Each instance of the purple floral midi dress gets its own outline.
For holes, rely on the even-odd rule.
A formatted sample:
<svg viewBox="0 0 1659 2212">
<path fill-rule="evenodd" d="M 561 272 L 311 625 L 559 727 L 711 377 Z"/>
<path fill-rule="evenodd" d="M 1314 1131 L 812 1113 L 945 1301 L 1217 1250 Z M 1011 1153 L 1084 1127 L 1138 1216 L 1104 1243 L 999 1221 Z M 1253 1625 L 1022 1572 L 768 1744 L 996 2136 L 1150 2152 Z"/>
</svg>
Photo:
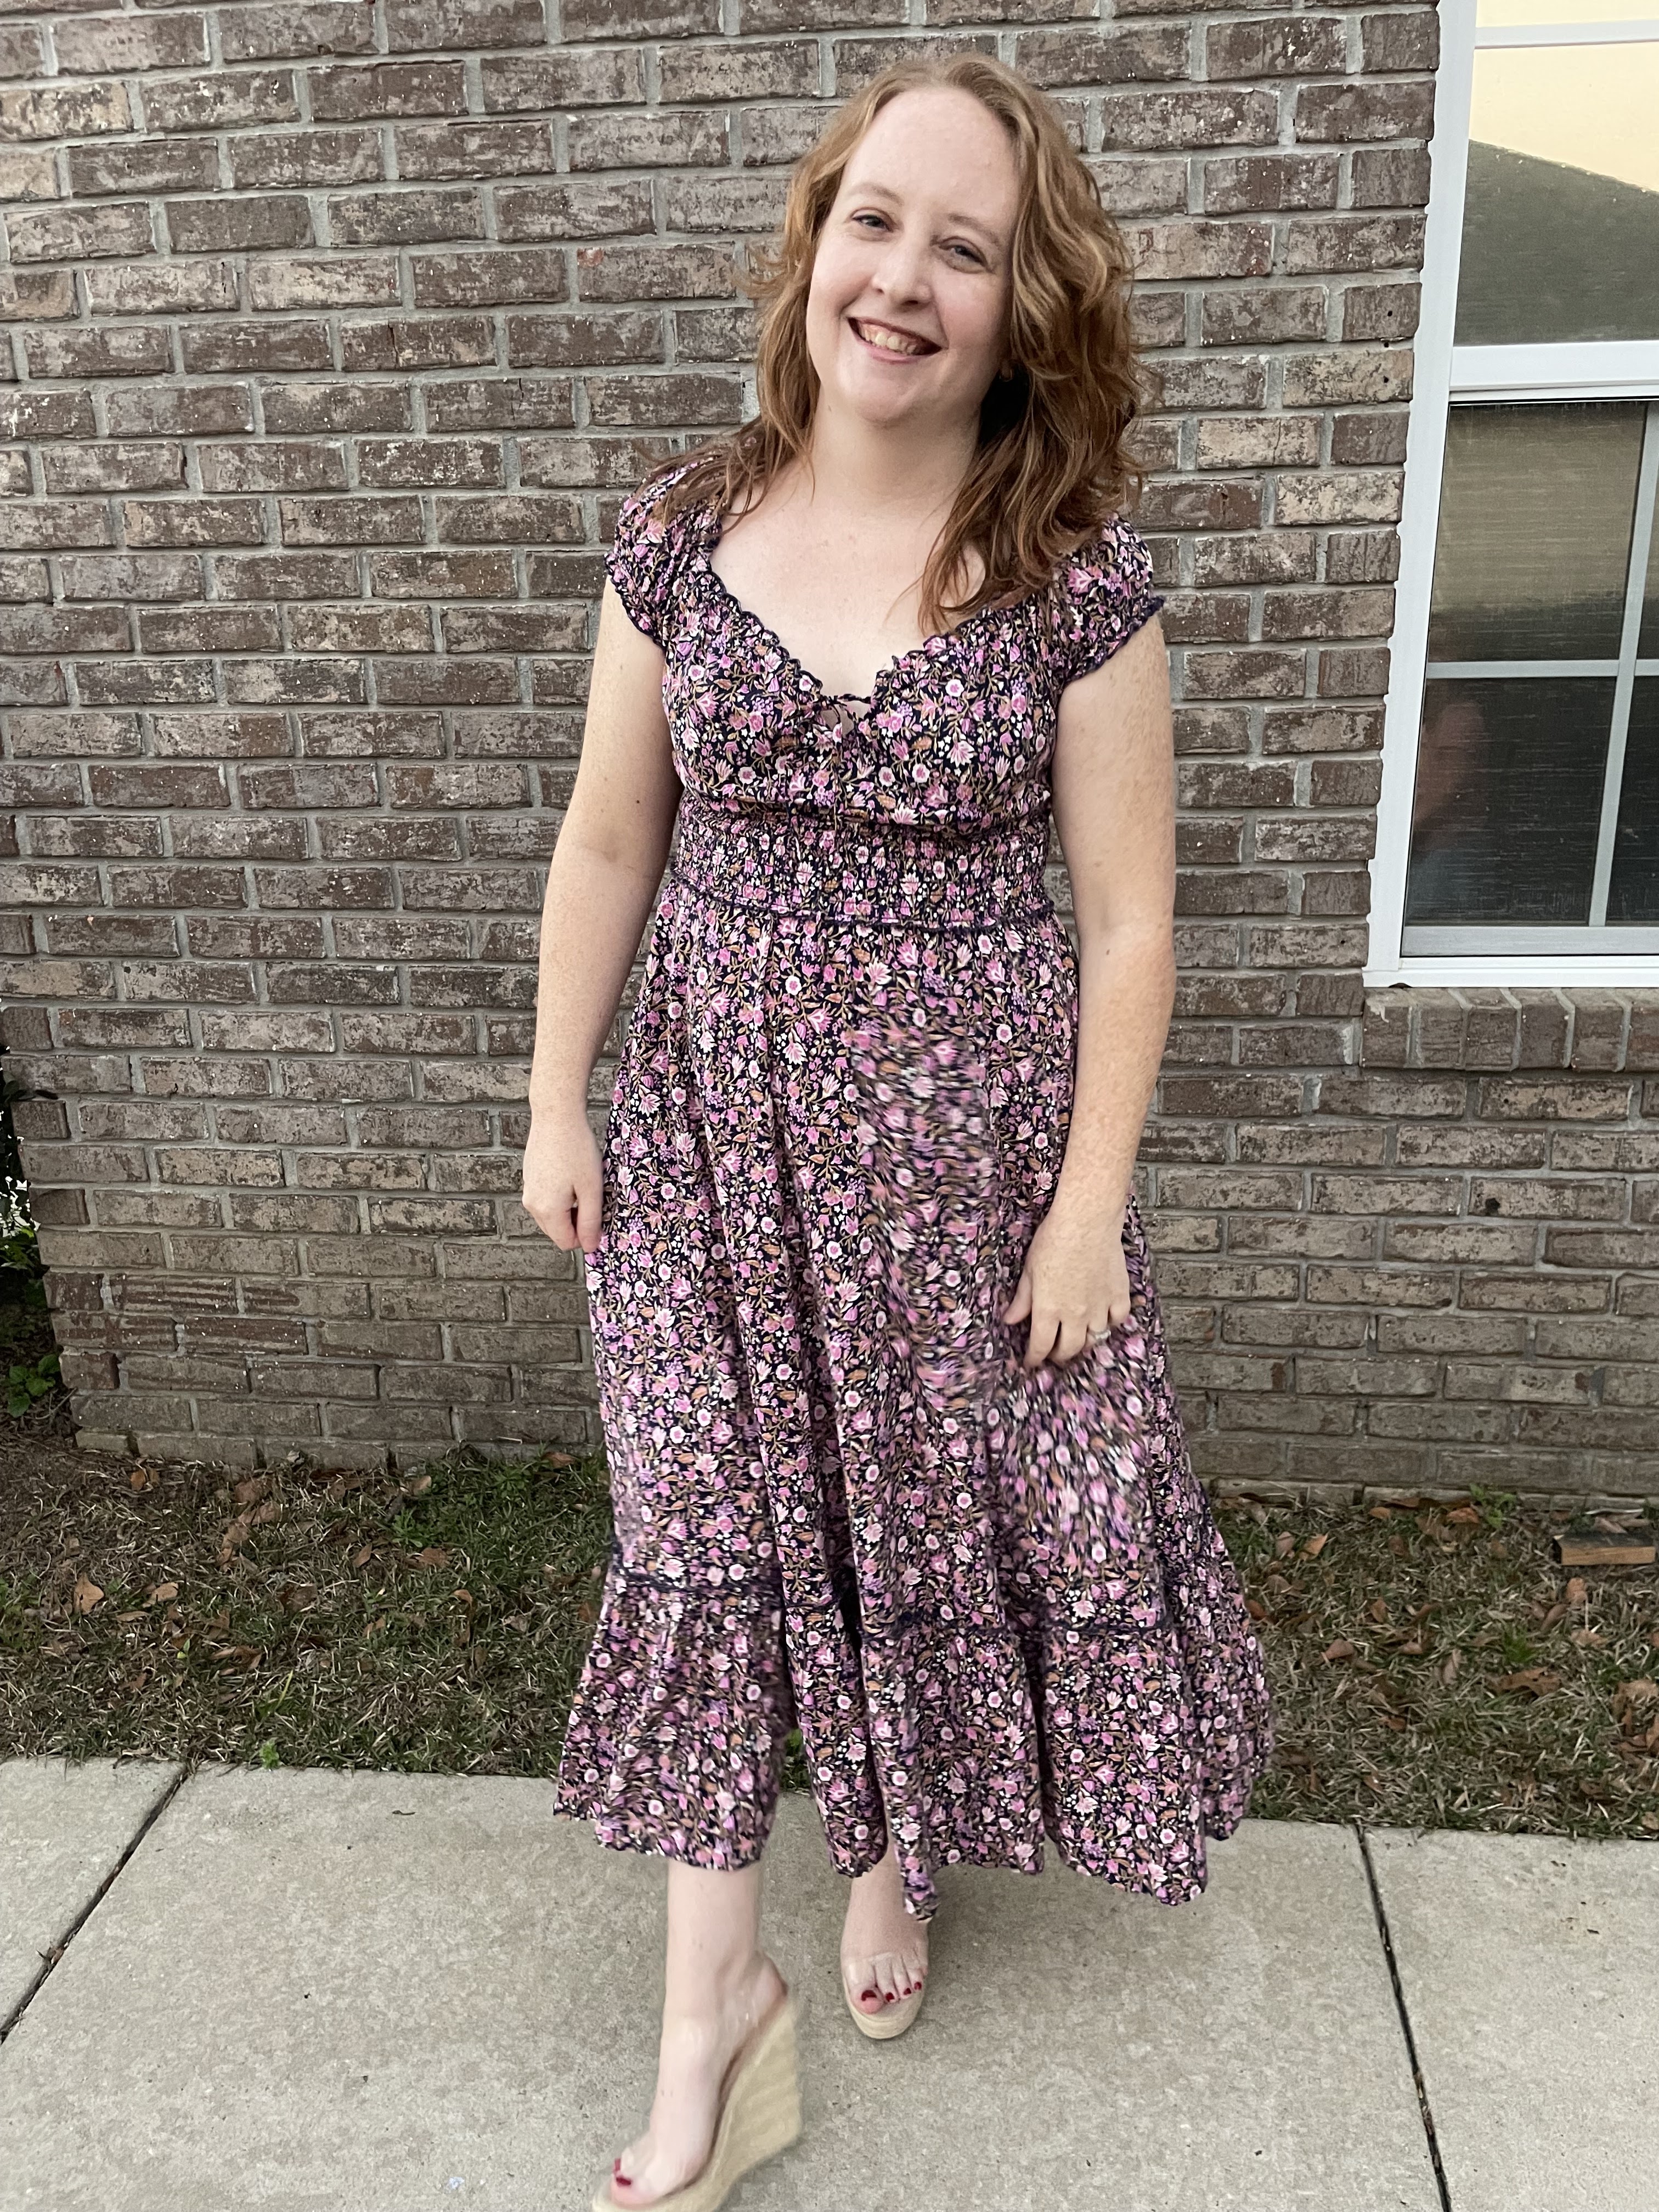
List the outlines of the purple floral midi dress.
<svg viewBox="0 0 1659 2212">
<path fill-rule="evenodd" d="M 931 1917 L 937 1865 L 962 1861 L 1039 1871 L 1047 1837 L 1069 1866 L 1175 1904 L 1205 1887 L 1206 1841 L 1237 1827 L 1272 1744 L 1264 1672 L 1235 1572 L 1187 1453 L 1141 1214 L 1130 1196 L 1122 1235 L 1133 1303 L 1129 1316 L 1069 1363 L 1023 1369 L 1025 1326 L 1000 1321 L 1055 1188 L 1068 1131 L 1079 1017 L 1077 955 L 1044 888 L 1057 706 L 1064 685 L 1109 657 L 1158 606 L 1144 544 L 1115 520 L 1036 595 L 975 615 L 889 662 L 868 697 L 830 694 L 710 567 L 723 520 L 706 504 L 665 521 L 640 490 L 623 503 L 607 568 L 629 618 L 665 654 L 664 703 L 684 797 L 605 1135 L 601 1239 L 586 1269 L 616 1534 L 601 1605 L 559 1764 L 557 1801 L 608 1844 L 731 1869 L 758 1856 L 775 1815 L 786 1735 L 797 1725 L 833 1864 L 850 1876 L 878 1864 L 892 1833 L 912 1913 Z"/>
</svg>

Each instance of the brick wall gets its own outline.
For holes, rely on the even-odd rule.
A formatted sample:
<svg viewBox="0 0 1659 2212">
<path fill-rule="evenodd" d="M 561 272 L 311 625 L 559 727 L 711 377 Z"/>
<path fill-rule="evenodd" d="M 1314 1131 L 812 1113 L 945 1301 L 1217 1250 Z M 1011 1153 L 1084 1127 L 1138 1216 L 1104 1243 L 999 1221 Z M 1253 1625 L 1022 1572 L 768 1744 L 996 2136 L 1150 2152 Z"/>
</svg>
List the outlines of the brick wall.
<svg viewBox="0 0 1659 2212">
<path fill-rule="evenodd" d="M 1109 21 L 1069 0 L 368 0 L 1 15 L 0 637 L 8 833 L 0 949 L 9 1068 L 48 1093 L 21 1115 L 82 1441 L 244 1462 L 298 1446 L 332 1463 L 424 1456 L 455 1440 L 599 1442 L 579 1274 L 516 1205 L 541 877 L 575 764 L 600 556 L 619 498 L 655 457 L 741 415 L 752 332 L 730 273 L 732 241 L 775 221 L 787 169 L 835 100 L 908 47 L 996 51 L 1054 92 L 1139 251 L 1140 328 L 1164 375 L 1141 524 L 1157 549 L 1181 708 L 1181 995 L 1141 1160 L 1195 1456 L 1223 1480 L 1659 1488 L 1642 1436 L 1659 1326 L 1650 1218 L 1659 1129 L 1654 1009 L 1548 994 L 1362 994 L 1361 982 L 1437 27 L 1428 7 L 1212 12 L 1127 0 Z"/>
</svg>

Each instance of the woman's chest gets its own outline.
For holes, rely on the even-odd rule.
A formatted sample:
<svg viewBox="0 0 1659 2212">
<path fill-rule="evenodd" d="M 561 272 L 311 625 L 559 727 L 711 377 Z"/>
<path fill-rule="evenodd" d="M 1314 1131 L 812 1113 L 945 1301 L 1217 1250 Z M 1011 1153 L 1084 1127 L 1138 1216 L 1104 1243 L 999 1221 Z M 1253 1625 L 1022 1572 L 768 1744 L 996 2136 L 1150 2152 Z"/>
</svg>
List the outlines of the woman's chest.
<svg viewBox="0 0 1659 2212">
<path fill-rule="evenodd" d="M 881 669 L 920 648 L 927 635 L 920 621 L 920 565 L 896 561 L 886 550 L 866 551 L 811 541 L 792 544 L 787 532 L 775 526 L 765 538 L 722 536 L 706 565 L 731 600 L 750 610 L 797 664 L 813 672 L 821 691 L 836 698 L 868 698 Z"/>
<path fill-rule="evenodd" d="M 992 611 L 895 652 L 870 671 L 867 695 L 848 696 L 784 642 L 769 623 L 737 601 L 722 579 L 706 568 L 690 578 L 665 642 L 664 702 L 678 770 L 684 781 L 711 794 L 760 803 L 806 804 L 878 815 L 897 821 L 955 820 L 963 824 L 1036 811 L 1048 802 L 1048 771 L 1055 732 L 1057 698 L 1030 606 Z"/>
</svg>

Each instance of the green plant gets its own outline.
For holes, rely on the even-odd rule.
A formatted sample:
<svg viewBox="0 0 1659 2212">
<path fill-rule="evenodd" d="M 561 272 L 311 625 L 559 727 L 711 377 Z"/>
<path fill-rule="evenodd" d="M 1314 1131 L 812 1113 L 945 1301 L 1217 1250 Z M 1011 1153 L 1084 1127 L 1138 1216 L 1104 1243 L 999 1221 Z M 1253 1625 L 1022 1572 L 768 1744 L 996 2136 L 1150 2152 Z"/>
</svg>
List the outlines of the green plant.
<svg viewBox="0 0 1659 2212">
<path fill-rule="evenodd" d="M 37 1281 L 44 1273 L 35 1225 L 26 1209 L 21 1185 L 13 1184 L 0 1189 L 0 1271 L 22 1275 Z"/>
<path fill-rule="evenodd" d="M 30 1364 L 14 1363 L 9 1366 L 6 1379 L 8 1414 L 15 1419 L 30 1412 L 37 1403 L 62 1387 L 58 1353 L 49 1352 Z"/>
</svg>

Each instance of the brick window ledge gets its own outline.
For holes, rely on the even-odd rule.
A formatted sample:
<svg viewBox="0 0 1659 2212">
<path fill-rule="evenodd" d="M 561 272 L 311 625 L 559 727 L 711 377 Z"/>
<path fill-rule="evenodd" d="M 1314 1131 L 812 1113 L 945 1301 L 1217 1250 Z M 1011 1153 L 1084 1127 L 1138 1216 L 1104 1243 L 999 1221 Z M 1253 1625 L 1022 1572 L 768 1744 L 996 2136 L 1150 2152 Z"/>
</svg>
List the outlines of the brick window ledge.
<svg viewBox="0 0 1659 2212">
<path fill-rule="evenodd" d="M 1609 988 L 1458 986 L 1400 984 L 1365 990 L 1360 1064 L 1378 1068 L 1502 1071 L 1549 1069 L 1578 1072 L 1659 1071 L 1659 990 Z"/>
</svg>

